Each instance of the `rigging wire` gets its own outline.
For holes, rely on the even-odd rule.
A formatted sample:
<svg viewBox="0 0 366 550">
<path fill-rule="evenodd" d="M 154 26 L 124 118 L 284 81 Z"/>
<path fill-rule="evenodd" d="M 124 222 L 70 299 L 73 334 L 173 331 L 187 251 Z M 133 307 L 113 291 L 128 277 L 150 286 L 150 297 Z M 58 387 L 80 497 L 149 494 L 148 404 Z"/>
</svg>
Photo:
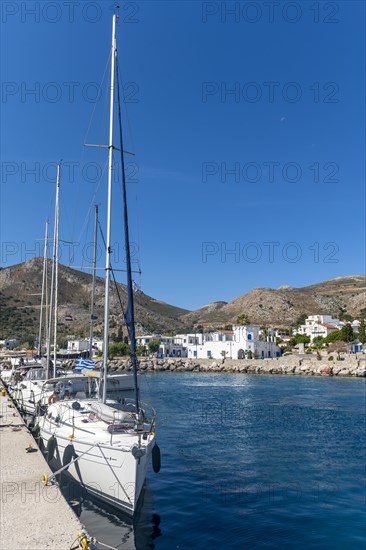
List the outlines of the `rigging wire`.
<svg viewBox="0 0 366 550">
<path fill-rule="evenodd" d="M 117 57 L 116 70 L 117 93 L 118 105 L 119 139 L 120 151 L 120 155 L 122 172 L 123 196 L 123 209 L 124 227 L 126 250 L 127 276 L 127 289 L 128 301 L 125 316 L 128 332 L 130 339 L 130 345 L 131 349 L 130 354 L 132 369 L 134 377 L 135 399 L 135 406 L 140 420 L 139 390 L 137 378 L 137 363 L 135 325 L 134 312 L 133 285 L 131 266 L 128 215 L 127 206 L 127 195 L 125 169 L 123 141 L 122 127 L 121 104 L 118 65 L 118 59 Z"/>
<path fill-rule="evenodd" d="M 127 123 L 129 136 L 131 141 L 132 151 L 136 151 L 135 145 L 135 141 L 131 123 L 128 109 L 125 94 L 125 88 L 124 84 L 123 79 L 119 77 L 120 71 L 119 64 L 119 58 L 117 54 L 116 67 L 118 95 L 121 89 L 124 107 L 124 111 L 126 115 L 126 119 Z M 141 243 L 140 234 L 139 200 L 138 199 L 139 195 L 138 193 L 137 186 L 139 182 L 138 177 L 135 182 L 133 179 L 131 183 L 136 183 L 135 191 L 135 195 L 134 197 L 136 206 L 135 211 L 136 220 L 137 246 L 137 256 L 136 261 L 138 265 L 139 282 L 139 286 L 141 289 L 141 274 L 142 276 L 141 268 L 140 247 Z M 122 187 L 122 183 L 121 181 L 120 190 L 123 194 Z M 138 172 L 139 174 L 139 167 L 136 162 Z M 120 98 L 119 99 L 119 108 L 121 103 Z M 121 82 L 121 87 L 119 84 L 119 78 Z"/>
<path fill-rule="evenodd" d="M 82 228 L 79 235 L 79 240 L 80 240 L 85 230 L 85 225 L 88 223 L 87 218 L 89 218 L 93 207 L 96 201 L 96 197 L 100 187 L 106 169 L 108 164 L 108 160 L 106 160 L 104 164 L 103 169 L 96 188 L 93 195 L 88 209 L 87 214 L 84 220 Z"/>
<path fill-rule="evenodd" d="M 79 211 L 80 198 L 80 194 L 82 183 L 83 172 L 85 161 L 86 153 L 84 145 L 82 147 L 82 152 L 80 160 L 80 173 L 77 179 L 75 194 L 75 201 L 74 199 L 75 206 L 73 214 L 73 218 L 71 234 L 71 240 L 74 240 Z M 97 183 L 97 187 L 95 191 L 88 211 L 84 219 L 82 229 L 80 233 L 78 241 L 80 241 L 82 234 L 85 229 L 85 225 L 90 214 L 95 197 L 99 189 L 102 178 L 106 167 L 104 166 L 99 180 Z M 99 97 L 94 102 L 94 106 L 91 114 L 89 120 L 85 134 L 83 144 L 87 142 L 88 136 L 94 119 Z M 104 85 L 111 58 L 111 50 L 109 54 L 99 86 L 99 90 L 102 90 Z M 104 113 L 107 105 L 107 94 L 105 94 L 104 101 Z M 105 125 L 104 117 L 102 117 L 103 123 Z M 101 129 L 100 133 L 102 133 Z"/>
<path fill-rule="evenodd" d="M 125 309 L 120 293 L 116 279 L 113 267 L 111 261 L 110 263 L 110 268 L 112 276 L 116 291 L 117 295 L 121 308 L 125 322 L 126 322 L 125 311 Z M 105 249 L 106 249 L 106 243 L 102 229 L 99 221 L 98 220 L 98 225 Z"/>
<path fill-rule="evenodd" d="M 91 126 L 94 117 L 97 104 L 97 101 L 95 101 L 93 110 L 90 117 L 89 122 L 84 138 L 84 143 L 86 142 Z M 106 65 L 104 71 L 101 81 L 99 89 L 101 90 L 107 73 L 111 59 L 111 50 L 110 50 Z"/>
</svg>

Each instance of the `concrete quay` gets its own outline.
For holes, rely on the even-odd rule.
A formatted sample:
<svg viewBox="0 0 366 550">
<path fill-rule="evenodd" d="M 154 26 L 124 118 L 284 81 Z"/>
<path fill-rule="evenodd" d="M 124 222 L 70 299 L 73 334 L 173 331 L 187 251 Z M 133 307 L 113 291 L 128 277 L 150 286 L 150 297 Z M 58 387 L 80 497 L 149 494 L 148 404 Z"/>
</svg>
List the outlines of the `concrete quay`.
<svg viewBox="0 0 366 550">
<path fill-rule="evenodd" d="M 45 485 L 42 478 L 45 472 L 48 476 L 52 473 L 36 443 L 8 394 L 2 395 L 0 383 L 0 528 L 0 550 L 18 550 L 22 548 L 29 550 L 69 550 L 73 548 L 80 548 L 77 538 L 83 530 L 83 527 L 63 496 L 57 484 L 53 485 Z M 33 452 L 25 451 L 32 444 Z"/>
</svg>

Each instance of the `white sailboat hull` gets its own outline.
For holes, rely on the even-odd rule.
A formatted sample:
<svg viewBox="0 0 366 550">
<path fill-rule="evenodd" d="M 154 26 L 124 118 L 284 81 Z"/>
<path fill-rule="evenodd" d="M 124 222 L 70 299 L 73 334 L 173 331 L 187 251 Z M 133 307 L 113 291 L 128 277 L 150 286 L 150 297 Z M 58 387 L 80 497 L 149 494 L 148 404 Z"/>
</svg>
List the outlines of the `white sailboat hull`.
<svg viewBox="0 0 366 550">
<path fill-rule="evenodd" d="M 150 433 L 145 440 L 131 429 L 121 434 L 117 433 L 112 435 L 108 431 L 108 423 L 101 420 L 84 422 L 78 412 L 72 421 L 74 413 L 69 407 L 70 417 L 65 407 L 69 406 L 65 403 L 62 405 L 52 404 L 49 409 L 53 414 L 38 418 L 41 438 L 44 446 L 48 453 L 49 464 L 54 471 L 70 463 L 69 467 L 64 472 L 92 494 L 102 500 L 132 516 L 134 514 L 145 479 L 149 459 L 155 444 L 154 434 Z M 87 406 L 84 420 L 95 414 Z M 63 422 L 58 421 L 61 417 Z"/>
<path fill-rule="evenodd" d="M 92 494 L 100 499 L 132 516 L 135 510 L 145 480 L 149 457 L 151 453 L 151 447 L 148 453 L 143 455 L 140 459 L 136 460 L 130 451 L 124 451 L 114 448 L 103 446 L 92 448 L 93 444 L 76 441 L 58 435 L 55 456 L 50 462 L 52 469 L 58 469 L 66 463 L 65 456 L 65 448 L 68 461 L 70 454 L 82 455 L 83 451 L 87 453 L 68 468 L 64 472 Z M 41 437 L 46 448 L 52 434 L 41 428 Z"/>
</svg>

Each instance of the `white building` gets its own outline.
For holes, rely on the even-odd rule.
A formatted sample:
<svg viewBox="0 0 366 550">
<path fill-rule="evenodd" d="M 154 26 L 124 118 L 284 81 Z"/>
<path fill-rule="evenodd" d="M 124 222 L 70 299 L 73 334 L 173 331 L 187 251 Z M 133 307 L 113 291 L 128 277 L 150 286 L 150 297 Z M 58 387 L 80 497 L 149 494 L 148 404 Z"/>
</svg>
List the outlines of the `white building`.
<svg viewBox="0 0 366 550">
<path fill-rule="evenodd" d="M 359 332 L 360 326 L 360 321 L 356 320 L 349 323 L 347 322 L 341 321 L 328 315 L 312 315 L 305 320 L 305 324 L 298 327 L 298 329 L 294 330 L 294 334 L 298 333 L 308 335 L 311 341 L 312 342 L 315 337 L 320 336 L 325 337 L 337 330 L 341 330 L 346 324 L 350 324 L 354 332 Z"/>
<path fill-rule="evenodd" d="M 341 327 L 339 319 L 335 319 L 328 315 L 314 315 L 309 317 L 305 320 L 305 324 L 300 326 L 294 333 L 303 334 L 309 336 L 311 343 L 316 337 L 320 336 L 324 338 L 333 332 L 340 329 L 343 324 L 342 322 Z"/>
<path fill-rule="evenodd" d="M 74 340 L 68 340 L 67 351 L 81 352 L 89 350 L 90 343 L 90 339 L 76 339 Z M 92 345 L 93 345 L 94 355 L 103 350 L 103 340 L 95 338 Z"/>
<path fill-rule="evenodd" d="M 188 358 L 211 358 L 222 359 L 223 357 L 235 359 L 242 359 L 246 356 L 251 357 L 268 358 L 281 356 L 281 351 L 275 342 L 275 338 L 272 334 L 260 340 L 260 328 L 254 325 L 248 326 L 234 325 L 232 331 L 224 330 L 211 333 L 195 334 L 187 335 Z"/>
<path fill-rule="evenodd" d="M 147 352 L 149 352 L 149 344 L 151 340 L 159 340 L 160 344 L 158 353 L 158 357 L 187 357 L 187 347 L 183 345 L 181 335 L 172 337 L 171 336 L 153 335 L 145 335 L 136 337 L 136 344 L 144 346 Z"/>
</svg>

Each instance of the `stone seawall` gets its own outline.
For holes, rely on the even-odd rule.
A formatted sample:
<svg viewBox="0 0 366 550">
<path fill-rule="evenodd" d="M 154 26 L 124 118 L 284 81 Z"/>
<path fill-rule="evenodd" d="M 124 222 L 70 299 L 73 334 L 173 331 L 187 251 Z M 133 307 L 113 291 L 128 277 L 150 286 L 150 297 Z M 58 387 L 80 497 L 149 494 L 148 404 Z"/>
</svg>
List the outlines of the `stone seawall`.
<svg viewBox="0 0 366 550">
<path fill-rule="evenodd" d="M 139 358 L 139 371 L 144 372 L 213 372 L 259 374 L 288 375 L 329 376 L 358 377 L 366 377 L 366 355 L 357 355 L 345 355 L 339 360 L 328 360 L 328 356 L 324 356 L 319 360 L 314 356 L 301 356 L 291 355 L 275 359 L 251 360 L 247 359 L 239 360 L 225 359 L 225 361 L 211 359 L 163 358 Z M 109 362 L 109 372 L 118 372 L 129 371 L 131 367 L 130 358 L 115 358 Z M 75 364 L 74 360 L 63 361 L 64 368 L 73 368 Z M 9 362 L 0 360 L 0 366 L 6 366 Z M 96 368 L 101 369 L 102 362 L 97 360 Z"/>
<path fill-rule="evenodd" d="M 139 359 L 139 370 L 143 372 L 149 371 L 185 372 L 212 372 L 235 373 L 264 374 L 326 376 L 337 376 L 366 377 L 366 358 L 353 355 L 346 356 L 339 360 L 329 361 L 327 356 L 318 361 L 315 357 L 300 357 L 292 355 L 276 359 L 250 360 L 234 360 L 226 359 L 225 361 L 209 359 L 189 359 L 185 358 L 175 359 L 168 358 L 164 359 L 151 358 L 151 359 Z M 109 363 L 109 371 L 125 371 L 130 369 L 130 360 L 125 358 L 116 358 Z M 97 362 L 97 368 L 101 367 L 101 362 Z"/>
</svg>

